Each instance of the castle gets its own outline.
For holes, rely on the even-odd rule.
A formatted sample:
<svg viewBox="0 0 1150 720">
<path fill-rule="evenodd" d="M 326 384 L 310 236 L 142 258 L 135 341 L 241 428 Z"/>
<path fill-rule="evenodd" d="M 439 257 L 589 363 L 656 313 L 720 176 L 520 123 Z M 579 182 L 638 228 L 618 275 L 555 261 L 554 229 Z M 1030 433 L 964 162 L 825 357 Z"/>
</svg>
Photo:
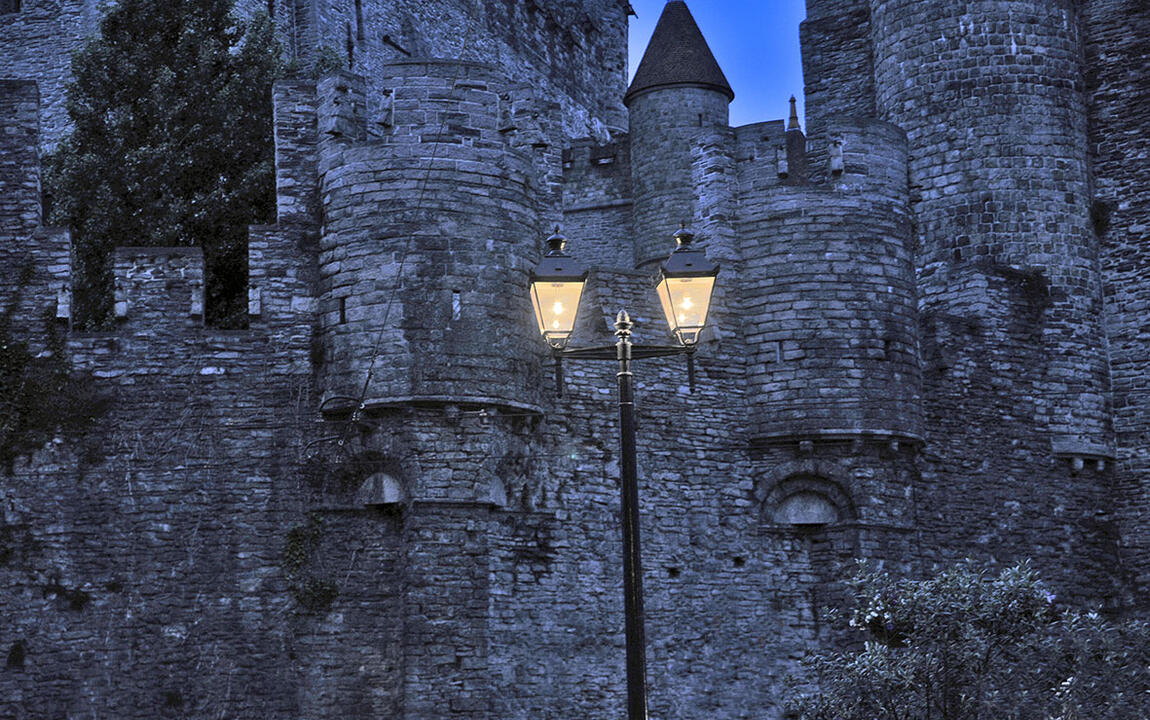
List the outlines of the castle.
<svg viewBox="0 0 1150 720">
<path fill-rule="evenodd" d="M 991 567 L 1029 558 L 1063 600 L 1121 612 L 1143 609 L 1150 576 L 1150 325 L 1150 203 L 1142 190 L 1150 156 L 1149 7 L 1140 0 L 809 0 L 801 29 L 807 118 L 729 127 L 731 90 L 683 2 L 669 2 L 631 86 L 626 85 L 626 0 L 241 0 L 240 12 L 271 12 L 288 53 L 305 64 L 326 47 L 346 54 L 350 71 L 277 83 L 274 96 L 278 222 L 250 228 L 249 329 L 222 331 L 203 324 L 203 258 L 197 248 L 120 247 L 115 254 L 115 330 L 70 331 L 70 234 L 42 224 L 38 158 L 68 130 L 62 102 L 69 55 L 98 24 L 96 0 L 3 0 L 0 12 L 0 306 L 16 306 L 14 329 L 44 352 L 47 322 L 61 334 L 70 363 L 110 404 L 78 434 L 63 433 L 6 469 L 0 481 L 0 716 L 18 718 L 620 718 L 624 691 L 617 436 L 611 363 L 566 363 L 562 396 L 532 317 L 526 281 L 556 223 L 591 274 L 573 344 L 606 343 L 619 308 L 635 317 L 637 343 L 668 342 L 649 279 L 685 219 L 722 268 L 693 393 L 679 361 L 635 361 L 651 717 L 781 718 L 783 678 L 826 636 L 821 608 L 840 602 L 842 569 L 859 556 L 912 575 L 967 557 Z M 18 292 L 17 268 L 31 259 L 35 271 Z"/>
</svg>

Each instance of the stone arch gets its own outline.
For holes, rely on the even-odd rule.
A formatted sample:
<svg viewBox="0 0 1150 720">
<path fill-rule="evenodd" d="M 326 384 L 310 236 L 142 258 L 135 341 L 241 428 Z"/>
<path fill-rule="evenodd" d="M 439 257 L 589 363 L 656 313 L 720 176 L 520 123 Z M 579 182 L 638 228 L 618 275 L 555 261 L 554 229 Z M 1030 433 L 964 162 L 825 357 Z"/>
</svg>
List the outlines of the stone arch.
<svg viewBox="0 0 1150 720">
<path fill-rule="evenodd" d="M 760 504 L 760 516 L 763 522 L 774 525 L 812 528 L 852 522 L 857 519 L 856 508 L 848 490 L 839 482 L 833 479 L 837 474 L 835 469 L 813 460 L 785 463 L 760 482 L 756 490 L 756 498 Z"/>
<path fill-rule="evenodd" d="M 346 459 L 338 469 L 343 485 L 349 489 L 354 488 L 353 504 L 364 506 L 390 505 L 406 503 L 411 495 L 400 464 L 396 459 L 384 453 L 374 450 L 364 450 Z"/>
<path fill-rule="evenodd" d="M 387 472 L 381 471 L 372 474 L 363 480 L 356 493 L 355 503 L 359 505 L 385 505 L 405 503 L 408 499 L 406 487 L 398 478 Z"/>
</svg>

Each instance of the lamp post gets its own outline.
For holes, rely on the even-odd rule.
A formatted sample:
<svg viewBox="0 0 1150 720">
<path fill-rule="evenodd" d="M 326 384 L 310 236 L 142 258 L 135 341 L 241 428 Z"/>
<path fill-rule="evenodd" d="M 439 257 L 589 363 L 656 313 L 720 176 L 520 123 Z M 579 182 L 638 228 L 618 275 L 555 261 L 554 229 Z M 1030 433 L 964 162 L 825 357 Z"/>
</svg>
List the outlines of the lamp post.
<svg viewBox="0 0 1150 720">
<path fill-rule="evenodd" d="M 693 386 L 693 352 L 706 321 L 712 292 L 719 267 L 707 259 L 702 251 L 691 247 L 693 235 L 683 227 L 675 234 L 677 248 L 661 268 L 657 291 L 671 331 L 679 344 L 675 346 L 634 346 L 631 341 L 632 322 L 625 311 L 619 311 L 615 324 L 616 343 L 614 348 L 568 348 L 567 343 L 573 331 L 580 297 L 588 274 L 579 263 L 565 253 L 565 240 L 558 231 L 548 239 L 549 251 L 531 274 L 531 295 L 541 333 L 551 347 L 559 369 L 562 358 L 616 360 L 619 400 L 621 463 L 621 502 L 628 720 L 647 720 L 645 640 L 640 542 L 632 357 L 656 357 L 686 353 Z M 560 373 L 557 380 L 561 391 L 562 381 Z"/>
</svg>

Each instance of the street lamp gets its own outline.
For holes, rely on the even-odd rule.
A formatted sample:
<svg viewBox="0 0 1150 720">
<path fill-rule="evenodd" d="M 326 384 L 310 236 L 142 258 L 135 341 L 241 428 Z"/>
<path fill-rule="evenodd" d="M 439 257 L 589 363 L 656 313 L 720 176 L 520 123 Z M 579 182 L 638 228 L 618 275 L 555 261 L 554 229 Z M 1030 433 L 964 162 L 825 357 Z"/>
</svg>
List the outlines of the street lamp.
<svg viewBox="0 0 1150 720">
<path fill-rule="evenodd" d="M 559 350 L 563 349 L 574 327 L 579 301 L 589 273 L 576 260 L 565 253 L 566 239 L 560 234 L 557 226 L 555 233 L 547 240 L 550 249 L 539 264 L 531 273 L 530 279 L 531 295 L 540 332 L 552 347 Z"/>
<path fill-rule="evenodd" d="M 661 276 L 656 289 L 672 333 L 684 347 L 694 347 L 705 324 L 718 267 L 707 259 L 704 252 L 690 246 L 695 236 L 682 225 L 675 236 L 678 246 L 661 268 Z"/>
<path fill-rule="evenodd" d="M 564 357 L 580 359 L 617 360 L 619 364 L 618 379 L 621 457 L 621 499 L 628 720 L 647 720 L 645 640 L 639 525 L 639 516 L 633 386 L 631 357 L 655 357 L 686 353 L 693 383 L 693 352 L 706 321 L 715 279 L 720 268 L 707 259 L 702 251 L 691 247 L 692 234 L 683 227 L 676 234 L 677 248 L 661 268 L 657 289 L 668 324 L 679 346 L 633 346 L 631 339 L 632 322 L 625 311 L 619 311 L 615 324 L 617 342 L 614 348 L 566 348 L 573 329 L 577 306 L 588 273 L 572 258 L 564 254 L 565 241 L 558 231 L 548 239 L 550 250 L 531 274 L 531 295 L 541 333 L 559 362 Z"/>
</svg>

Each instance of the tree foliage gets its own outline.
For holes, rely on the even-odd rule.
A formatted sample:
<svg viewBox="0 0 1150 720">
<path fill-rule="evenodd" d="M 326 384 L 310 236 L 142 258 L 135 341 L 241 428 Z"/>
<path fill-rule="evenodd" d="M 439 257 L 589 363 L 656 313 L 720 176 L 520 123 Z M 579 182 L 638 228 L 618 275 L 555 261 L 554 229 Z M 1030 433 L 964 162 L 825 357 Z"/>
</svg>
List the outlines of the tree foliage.
<svg viewBox="0 0 1150 720">
<path fill-rule="evenodd" d="M 791 701 L 796 717 L 806 720 L 1140 720 L 1150 716 L 1150 627 L 1139 621 L 1110 622 L 1096 613 L 1061 607 L 1029 566 L 1020 564 L 993 577 L 961 565 L 926 581 L 896 579 L 884 573 L 864 569 L 852 582 L 856 602 L 846 619 L 848 627 L 863 641 L 854 651 L 817 653 L 807 660 L 810 683 L 795 691 Z"/>
<path fill-rule="evenodd" d="M 207 268 L 207 314 L 210 322 L 231 327 L 242 321 L 247 273 L 247 225 L 273 220 L 275 207 L 271 106 L 271 86 L 280 69 L 280 55 L 270 22 L 264 15 L 242 23 L 232 14 L 232 0 L 121 0 L 106 11 L 98 36 L 73 58 L 74 82 L 69 86 L 67 108 L 75 129 L 46 163 L 45 184 L 51 222 L 69 226 L 73 231 L 77 267 L 74 288 L 80 326 L 94 327 L 106 323 L 111 311 L 110 253 L 114 247 L 132 245 L 177 246 L 198 245 L 203 249 Z"/>
</svg>

